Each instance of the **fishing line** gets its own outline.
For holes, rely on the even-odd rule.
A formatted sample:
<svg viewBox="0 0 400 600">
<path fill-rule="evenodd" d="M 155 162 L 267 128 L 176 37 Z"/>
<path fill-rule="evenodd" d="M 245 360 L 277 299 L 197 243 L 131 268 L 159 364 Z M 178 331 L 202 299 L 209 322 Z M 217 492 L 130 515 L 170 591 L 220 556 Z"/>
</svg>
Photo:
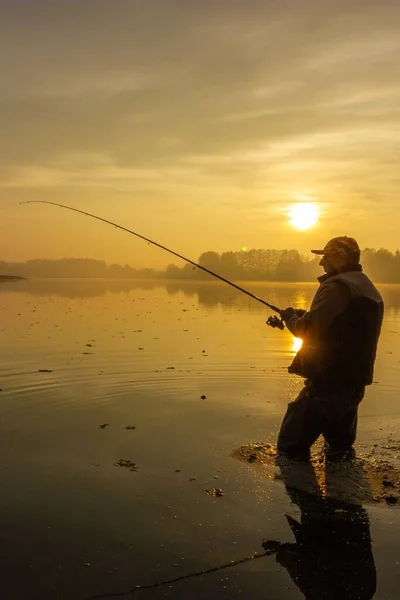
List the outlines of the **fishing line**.
<svg viewBox="0 0 400 600">
<path fill-rule="evenodd" d="M 281 310 L 277 307 L 267 302 L 243 288 L 203 266 L 195 262 L 147 237 L 140 234 L 109 220 L 87 212 L 65 205 L 54 202 L 41 200 L 34 200 L 21 202 L 19 204 L 38 203 L 42 203 L 52 205 L 76 212 L 103 222 L 136 236 L 166 251 L 198 268 L 224 282 L 266 306 L 279 314 L 281 313 Z"/>
</svg>

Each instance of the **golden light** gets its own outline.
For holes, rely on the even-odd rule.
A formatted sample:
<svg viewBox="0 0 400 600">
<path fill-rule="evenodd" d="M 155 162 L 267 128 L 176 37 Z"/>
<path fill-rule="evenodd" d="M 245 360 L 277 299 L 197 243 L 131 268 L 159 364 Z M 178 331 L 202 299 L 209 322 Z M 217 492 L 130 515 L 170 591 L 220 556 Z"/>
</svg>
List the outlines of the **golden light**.
<svg viewBox="0 0 400 600">
<path fill-rule="evenodd" d="M 300 349 L 302 346 L 302 344 L 303 340 L 299 338 L 294 337 L 292 341 L 292 352 L 297 353 Z"/>
<path fill-rule="evenodd" d="M 319 215 L 319 210 L 316 204 L 311 202 L 299 202 L 292 205 L 289 210 L 288 215 L 292 226 L 301 231 L 307 230 L 313 227 L 317 223 Z"/>
</svg>

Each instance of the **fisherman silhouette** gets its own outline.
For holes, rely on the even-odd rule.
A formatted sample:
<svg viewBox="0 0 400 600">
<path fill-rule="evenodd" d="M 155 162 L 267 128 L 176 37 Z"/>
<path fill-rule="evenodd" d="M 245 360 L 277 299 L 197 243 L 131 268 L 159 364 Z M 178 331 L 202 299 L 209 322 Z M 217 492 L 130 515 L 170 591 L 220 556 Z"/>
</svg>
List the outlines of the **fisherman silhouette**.
<svg viewBox="0 0 400 600">
<path fill-rule="evenodd" d="M 376 570 L 372 551 L 369 520 L 368 513 L 361 505 L 323 496 L 321 491 L 316 493 L 295 488 L 288 485 L 290 477 L 286 480 L 286 474 L 291 475 L 291 471 L 280 465 L 286 490 L 292 502 L 298 506 L 301 512 L 299 520 L 287 514 L 286 519 L 295 538 L 295 542 L 282 543 L 275 540 L 266 540 L 262 545 L 265 551 L 276 550 L 276 561 L 285 568 L 304 596 L 306 600 L 372 600 L 376 591 Z M 311 481 L 319 487 L 311 464 L 308 465 Z"/>
</svg>

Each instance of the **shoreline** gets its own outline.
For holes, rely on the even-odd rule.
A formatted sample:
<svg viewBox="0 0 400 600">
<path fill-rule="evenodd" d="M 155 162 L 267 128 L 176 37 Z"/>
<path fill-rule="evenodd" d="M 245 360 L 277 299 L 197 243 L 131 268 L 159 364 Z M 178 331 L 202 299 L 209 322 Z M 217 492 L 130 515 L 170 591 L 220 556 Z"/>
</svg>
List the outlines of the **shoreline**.
<svg viewBox="0 0 400 600">
<path fill-rule="evenodd" d="M 15 281 L 26 280 L 26 278 L 19 276 L 0 275 L 0 282 L 3 281 Z"/>
</svg>

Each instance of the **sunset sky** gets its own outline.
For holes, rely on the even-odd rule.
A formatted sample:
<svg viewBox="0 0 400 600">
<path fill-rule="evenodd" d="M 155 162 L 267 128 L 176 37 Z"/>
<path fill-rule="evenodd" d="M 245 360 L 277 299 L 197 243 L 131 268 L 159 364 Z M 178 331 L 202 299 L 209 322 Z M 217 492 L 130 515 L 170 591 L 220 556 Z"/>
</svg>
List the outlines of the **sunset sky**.
<svg viewBox="0 0 400 600">
<path fill-rule="evenodd" d="M 35 258 L 87 257 L 139 266 L 161 266 L 178 261 L 166 253 L 113 228 L 59 208 L 39 204 L 19 205 L 22 200 L 46 200 L 63 203 L 110 219 L 170 247 L 194 260 L 205 250 L 225 251 L 246 248 L 297 248 L 305 255 L 335 235 L 355 236 L 362 247 L 399 249 L 400 183 L 400 0 L 0 0 L 0 260 L 13 261 Z M 315 226 L 302 231 L 293 226 L 288 215 L 296 203 L 311 203 L 320 214 Z"/>
</svg>

